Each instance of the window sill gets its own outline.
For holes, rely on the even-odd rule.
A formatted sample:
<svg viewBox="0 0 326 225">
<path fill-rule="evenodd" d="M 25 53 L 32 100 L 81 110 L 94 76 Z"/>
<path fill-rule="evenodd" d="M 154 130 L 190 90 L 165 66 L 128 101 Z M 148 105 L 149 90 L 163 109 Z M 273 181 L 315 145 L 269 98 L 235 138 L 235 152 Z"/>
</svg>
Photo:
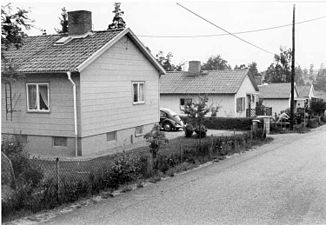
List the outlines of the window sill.
<svg viewBox="0 0 326 225">
<path fill-rule="evenodd" d="M 145 102 L 133 102 L 133 105 L 140 105 L 145 104 Z"/>
<path fill-rule="evenodd" d="M 143 133 L 141 134 L 135 134 L 135 137 L 140 137 L 144 135 Z"/>
<path fill-rule="evenodd" d="M 36 110 L 27 110 L 27 113 L 37 113 L 46 114 L 50 114 L 50 110 L 46 111 Z"/>
</svg>

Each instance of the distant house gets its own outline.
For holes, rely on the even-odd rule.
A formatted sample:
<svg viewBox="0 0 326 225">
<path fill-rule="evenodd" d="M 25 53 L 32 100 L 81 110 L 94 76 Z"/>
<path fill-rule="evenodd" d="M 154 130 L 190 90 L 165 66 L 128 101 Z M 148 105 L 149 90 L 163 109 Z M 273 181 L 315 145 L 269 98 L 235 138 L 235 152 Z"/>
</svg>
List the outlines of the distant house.
<svg viewBox="0 0 326 225">
<path fill-rule="evenodd" d="M 291 92 L 291 83 L 271 83 L 269 84 L 259 85 L 258 88 L 259 86 L 260 94 L 259 92 L 260 99 L 263 99 L 263 105 L 267 107 L 272 107 L 272 112 L 274 116 L 275 113 L 279 114 L 280 112 L 290 108 Z M 296 86 L 294 88 L 294 99 L 298 98 L 298 92 Z"/>
<path fill-rule="evenodd" d="M 254 109 L 258 100 L 258 88 L 253 78 L 248 75 L 248 70 L 232 70 L 210 71 L 200 71 L 200 61 L 189 61 L 189 71 L 169 72 L 165 75 L 161 76 L 160 85 L 160 108 L 168 108 L 178 113 L 183 114 L 183 110 L 186 102 L 198 100 L 198 95 L 207 95 L 209 100 L 208 104 L 214 107 L 218 106 L 220 108 L 215 116 L 228 117 L 246 117 L 246 109 Z"/>
<path fill-rule="evenodd" d="M 144 141 L 143 134 L 151 129 L 154 123 L 159 122 L 159 77 L 166 72 L 129 28 L 123 30 L 103 31 L 92 31 L 91 12 L 82 10 L 68 12 L 69 28 L 69 34 L 64 36 L 60 35 L 47 35 L 27 37 L 24 41 L 24 45 L 19 49 L 12 48 L 8 51 L 3 52 L 8 59 L 12 60 L 18 71 L 23 73 L 26 77 L 15 82 L 7 83 L 2 80 L 2 137 L 21 134 L 27 149 L 30 153 L 40 155 L 64 156 L 91 155 L 105 153 L 114 153 L 139 142 Z"/>
<path fill-rule="evenodd" d="M 297 108 L 303 108 L 305 104 L 305 101 L 308 104 L 315 99 L 316 99 L 315 90 L 314 91 L 314 87 L 311 83 L 311 85 L 298 86 L 296 87 L 298 92 L 298 96 L 296 104 Z"/>
</svg>

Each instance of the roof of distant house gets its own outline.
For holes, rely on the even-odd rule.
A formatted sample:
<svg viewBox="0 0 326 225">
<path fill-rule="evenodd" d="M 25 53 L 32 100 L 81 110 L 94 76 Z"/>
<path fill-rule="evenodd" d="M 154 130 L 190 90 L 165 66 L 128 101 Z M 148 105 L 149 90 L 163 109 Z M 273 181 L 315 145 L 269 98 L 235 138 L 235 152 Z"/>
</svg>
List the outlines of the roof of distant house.
<svg viewBox="0 0 326 225">
<path fill-rule="evenodd" d="M 311 87 L 311 85 L 305 85 L 303 86 L 298 86 L 296 87 L 299 95 L 299 97 L 304 97 L 308 98 L 309 96 L 310 91 Z"/>
<path fill-rule="evenodd" d="M 129 28 L 122 30 L 98 31 L 91 32 L 85 37 L 77 38 L 73 38 L 65 44 L 55 44 L 65 36 L 61 35 L 50 35 L 32 36 L 24 38 L 22 47 L 18 49 L 12 47 L 7 51 L 3 51 L 6 58 L 12 62 L 18 72 L 29 73 L 55 72 L 80 71 L 80 66 L 91 59 L 96 57 L 119 40 L 124 34 L 129 36 L 145 56 L 156 68 L 160 73 L 165 74 L 164 70 L 150 53 L 145 48 L 135 35 L 134 35 Z"/>
<path fill-rule="evenodd" d="M 243 82 L 248 73 L 248 70 L 217 70 L 215 71 L 204 71 L 200 74 L 194 75 L 189 74 L 189 72 L 182 71 L 178 72 L 169 72 L 165 75 L 161 76 L 160 85 L 160 94 L 202 94 L 206 93 L 223 94 L 235 94 L 238 90 Z M 259 90 L 253 78 L 249 76 L 250 79 L 256 91 Z"/>
<path fill-rule="evenodd" d="M 286 99 L 290 98 L 291 90 L 291 83 L 269 83 L 271 84 L 259 85 L 260 95 L 260 97 L 267 99 Z M 295 90 L 296 92 L 296 87 Z"/>
</svg>

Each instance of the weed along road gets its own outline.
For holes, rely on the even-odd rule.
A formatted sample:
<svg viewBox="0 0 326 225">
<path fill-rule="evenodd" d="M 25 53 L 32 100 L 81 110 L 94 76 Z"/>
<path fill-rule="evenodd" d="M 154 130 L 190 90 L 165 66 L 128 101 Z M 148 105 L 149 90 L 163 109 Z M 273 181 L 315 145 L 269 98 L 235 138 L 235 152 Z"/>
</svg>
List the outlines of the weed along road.
<svg viewBox="0 0 326 225">
<path fill-rule="evenodd" d="M 274 141 L 270 143 L 243 154 L 237 155 L 222 161 L 184 173 L 112 198 L 106 199 L 95 204 L 82 207 L 71 212 L 56 216 L 43 224 L 143 224 L 251 224 L 326 224 L 326 125 L 305 134 L 290 134 L 274 135 Z"/>
</svg>

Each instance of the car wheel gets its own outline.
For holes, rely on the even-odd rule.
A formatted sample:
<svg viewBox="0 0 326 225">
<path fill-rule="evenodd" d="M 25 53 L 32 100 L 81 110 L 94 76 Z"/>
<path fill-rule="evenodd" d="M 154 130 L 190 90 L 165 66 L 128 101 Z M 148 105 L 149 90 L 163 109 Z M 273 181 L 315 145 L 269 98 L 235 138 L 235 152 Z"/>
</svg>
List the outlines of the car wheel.
<svg viewBox="0 0 326 225">
<path fill-rule="evenodd" d="M 165 131 L 171 131 L 172 129 L 172 125 L 168 122 L 167 122 L 163 124 L 163 127 Z"/>
</svg>

